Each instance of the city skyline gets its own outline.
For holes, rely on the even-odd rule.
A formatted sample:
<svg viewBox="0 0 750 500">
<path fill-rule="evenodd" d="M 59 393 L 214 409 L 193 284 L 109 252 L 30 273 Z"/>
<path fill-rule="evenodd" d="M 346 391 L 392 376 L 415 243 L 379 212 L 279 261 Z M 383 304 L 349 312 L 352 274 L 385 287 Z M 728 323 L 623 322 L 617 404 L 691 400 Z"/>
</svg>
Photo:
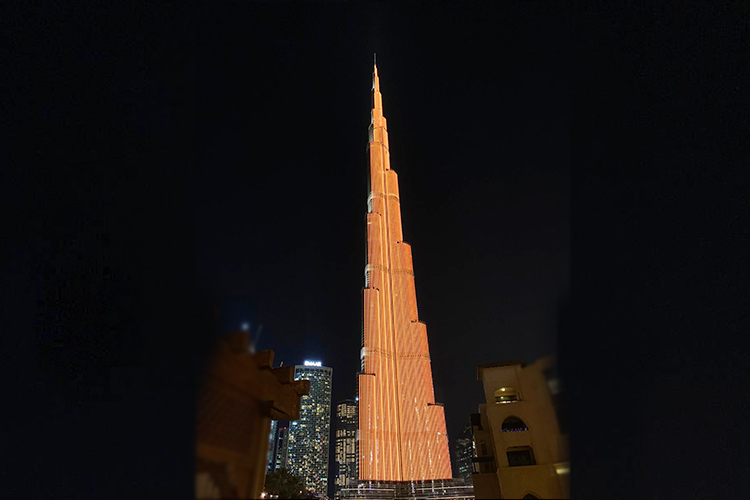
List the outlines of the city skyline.
<svg viewBox="0 0 750 500">
<path fill-rule="evenodd" d="M 447 430 L 454 443 L 482 396 L 473 367 L 502 360 L 534 360 L 557 351 L 562 379 L 570 390 L 571 424 L 586 422 L 587 438 L 574 431 L 575 497 L 734 496 L 747 489 L 737 468 L 743 442 L 732 434 L 742 410 L 741 388 L 747 303 L 743 177 L 749 151 L 740 136 L 750 116 L 739 103 L 746 90 L 747 5 L 691 5 L 676 12 L 623 9 L 571 9 L 567 3 L 448 3 L 435 5 L 238 3 L 177 9 L 151 3 L 146 11 L 126 5 L 76 9 L 51 2 L 27 6 L 9 18 L 9 142 L 3 186 L 12 216 L 5 279 L 11 333 L 10 390 L 21 411 L 10 412 L 8 450 L 21 453 L 6 470 L 30 498 L 102 496 L 188 498 L 196 488 L 192 453 L 196 389 L 190 381 L 205 367 L 217 338 L 212 308 L 234 300 L 251 310 L 244 319 L 259 351 L 274 350 L 274 366 L 320 357 L 338 373 L 332 396 L 334 402 L 355 395 L 358 358 L 364 242 L 362 224 L 368 88 L 373 51 L 386 80 L 393 164 L 402 177 L 404 231 L 419 252 L 414 262 L 421 317 L 429 326 L 435 398 L 445 403 Z M 711 390 L 715 406 L 690 404 L 696 390 Z M 696 435 L 693 431 L 709 420 L 718 431 Z M 701 460 L 685 460 L 683 449 L 701 449 Z M 622 405 L 637 392 L 643 404 Z M 556 317 L 565 317 L 558 342 Z"/>
<path fill-rule="evenodd" d="M 257 349 L 274 349 L 277 362 L 294 363 L 308 356 L 325 359 L 338 375 L 332 396 L 335 401 L 355 396 L 360 344 L 362 265 L 366 251 L 361 217 L 366 208 L 366 149 L 373 51 L 377 53 L 378 69 L 388 76 L 388 130 L 401 139 L 390 144 L 394 169 L 400 173 L 404 233 L 419 254 L 414 263 L 420 318 L 428 324 L 433 365 L 435 399 L 445 404 L 449 441 L 457 438 L 482 394 L 474 385 L 472 366 L 503 356 L 530 360 L 555 352 L 558 300 L 568 288 L 568 206 L 567 75 L 563 47 L 549 45 L 548 38 L 562 29 L 552 16 L 525 15 L 519 12 L 491 15 L 480 23 L 499 22 L 510 27 L 494 43 L 504 48 L 490 51 L 496 62 L 486 65 L 469 65 L 457 55 L 479 49 L 475 40 L 442 41 L 438 34 L 447 28 L 438 16 L 434 28 L 421 27 L 437 36 L 409 42 L 413 22 L 384 10 L 378 25 L 388 35 L 379 42 L 361 39 L 357 26 L 370 30 L 366 19 L 329 12 L 322 24 L 340 26 L 331 36 L 330 57 L 324 57 L 280 35 L 265 31 L 225 41 L 234 48 L 228 53 L 218 52 L 207 68 L 206 95 L 202 151 L 206 166 L 196 173 L 197 230 L 200 238 L 196 257 L 199 285 L 219 305 L 228 300 L 243 302 L 249 310 L 248 318 L 237 317 L 238 328 L 246 318 L 253 333 L 263 324 Z M 228 72 L 221 56 L 242 67 L 250 46 L 266 47 L 252 57 L 256 71 L 275 75 L 272 80 Z M 274 155 L 272 161 L 257 162 L 255 155 L 260 149 Z M 295 38 L 311 30 L 307 24 L 294 25 Z M 534 60 L 533 72 L 522 69 Z"/>
</svg>

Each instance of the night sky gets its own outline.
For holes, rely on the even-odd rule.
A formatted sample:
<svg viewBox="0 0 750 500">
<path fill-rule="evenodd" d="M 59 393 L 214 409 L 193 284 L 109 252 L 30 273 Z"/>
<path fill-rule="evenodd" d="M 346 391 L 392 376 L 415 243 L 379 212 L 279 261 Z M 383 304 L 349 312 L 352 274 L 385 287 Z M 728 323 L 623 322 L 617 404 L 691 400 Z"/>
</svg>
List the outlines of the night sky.
<svg viewBox="0 0 750 500">
<path fill-rule="evenodd" d="M 399 175 L 405 240 L 413 245 L 419 317 L 427 323 L 436 396 L 445 405 L 451 446 L 484 396 L 475 372 L 478 363 L 523 359 L 530 361 L 555 352 L 558 299 L 567 292 L 569 277 L 568 66 L 565 33 L 566 9 L 557 6 L 494 9 L 449 5 L 428 9 L 397 9 L 376 5 L 360 9 L 321 5 L 290 9 L 258 5 L 239 8 L 209 44 L 200 39 L 199 94 L 200 161 L 194 186 L 198 280 L 225 309 L 224 325 L 238 327 L 246 314 L 254 336 L 262 323 L 258 349 L 274 349 L 277 361 L 295 365 L 306 359 L 320 360 L 334 369 L 333 402 L 354 396 L 359 359 L 365 236 L 367 147 L 373 51 L 377 56 L 394 168 Z"/>
<path fill-rule="evenodd" d="M 334 369 L 334 402 L 353 396 L 359 361 L 362 287 L 364 283 L 367 144 L 373 52 L 377 52 L 394 168 L 399 174 L 405 240 L 412 244 L 420 318 L 427 323 L 437 400 L 445 404 L 451 443 L 482 400 L 475 364 L 518 359 L 530 361 L 557 351 L 570 414 L 574 498 L 741 498 L 748 489 L 747 383 L 749 369 L 748 149 L 748 2 L 659 4 L 647 11 L 634 5 L 568 9 L 561 2 L 461 3 L 399 8 L 376 4 L 233 3 L 139 8 L 132 2 L 76 9 L 64 2 L 40 1 L 9 7 L 0 18 L 0 46 L 10 67 L 3 75 L 0 98 L 7 130 L 0 152 L 0 201 L 4 216 L 2 275 L 4 392 L 3 485 L 23 498 L 190 498 L 194 491 L 195 393 L 203 362 L 218 333 L 250 322 L 253 336 L 263 324 L 258 349 L 273 349 L 286 365 L 315 357 Z M 212 306 L 223 310 L 219 329 L 213 323 Z"/>
</svg>

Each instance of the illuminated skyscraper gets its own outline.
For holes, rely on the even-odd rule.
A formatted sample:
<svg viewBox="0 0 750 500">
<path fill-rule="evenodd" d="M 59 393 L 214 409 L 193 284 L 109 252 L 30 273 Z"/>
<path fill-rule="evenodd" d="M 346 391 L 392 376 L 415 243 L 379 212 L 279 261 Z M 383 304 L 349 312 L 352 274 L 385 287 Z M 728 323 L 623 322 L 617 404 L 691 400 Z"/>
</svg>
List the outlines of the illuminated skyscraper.
<svg viewBox="0 0 750 500">
<path fill-rule="evenodd" d="M 304 365 L 295 365 L 294 380 L 310 380 L 310 393 L 300 399 L 300 420 L 290 422 L 288 438 L 287 467 L 291 473 L 302 478 L 307 489 L 322 495 L 328 495 L 329 448 L 330 436 L 332 368 L 322 366 L 320 361 L 305 361 Z"/>
<path fill-rule="evenodd" d="M 335 457 L 336 469 L 335 481 L 337 497 L 341 487 L 350 486 L 358 481 L 357 469 L 357 447 L 356 436 L 358 424 L 357 409 L 357 401 L 349 399 L 337 404 L 336 411 L 335 446 Z"/>
<path fill-rule="evenodd" d="M 435 402 L 426 326 L 418 317 L 411 246 L 403 240 L 397 174 L 391 167 L 386 120 L 384 116 L 378 73 L 375 65 L 373 77 L 371 122 L 369 130 L 369 162 L 367 232 L 367 257 L 363 295 L 362 370 L 359 376 L 359 475 L 360 481 L 419 481 L 449 479 L 452 475 L 443 404 Z"/>
</svg>

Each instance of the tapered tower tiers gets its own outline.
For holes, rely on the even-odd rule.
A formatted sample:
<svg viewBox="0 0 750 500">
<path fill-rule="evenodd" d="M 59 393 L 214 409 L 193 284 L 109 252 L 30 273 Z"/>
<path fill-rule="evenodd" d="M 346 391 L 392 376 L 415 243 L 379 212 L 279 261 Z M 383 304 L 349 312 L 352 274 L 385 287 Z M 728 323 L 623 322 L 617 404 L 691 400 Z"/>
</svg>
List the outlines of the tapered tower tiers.
<svg viewBox="0 0 750 500">
<path fill-rule="evenodd" d="M 403 240 L 397 173 L 391 168 L 386 118 L 384 114 L 378 71 L 375 65 L 373 77 L 371 122 L 369 130 L 369 174 L 366 222 L 367 232 L 367 258 L 363 293 L 362 370 L 359 376 L 359 481 L 422 481 L 448 479 L 452 477 L 444 411 L 442 405 L 435 402 L 426 326 L 418 317 L 411 246 Z"/>
</svg>

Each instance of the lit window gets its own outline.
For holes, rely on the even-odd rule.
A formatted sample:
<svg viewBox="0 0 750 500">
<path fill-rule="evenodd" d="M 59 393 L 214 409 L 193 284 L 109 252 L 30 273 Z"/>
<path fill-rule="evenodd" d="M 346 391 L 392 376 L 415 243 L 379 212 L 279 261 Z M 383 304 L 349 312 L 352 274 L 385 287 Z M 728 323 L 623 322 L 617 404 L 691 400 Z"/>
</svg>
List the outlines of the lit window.
<svg viewBox="0 0 750 500">
<path fill-rule="evenodd" d="M 494 392 L 495 402 L 497 404 L 511 403 L 521 400 L 515 388 L 511 387 L 502 387 Z"/>
</svg>

